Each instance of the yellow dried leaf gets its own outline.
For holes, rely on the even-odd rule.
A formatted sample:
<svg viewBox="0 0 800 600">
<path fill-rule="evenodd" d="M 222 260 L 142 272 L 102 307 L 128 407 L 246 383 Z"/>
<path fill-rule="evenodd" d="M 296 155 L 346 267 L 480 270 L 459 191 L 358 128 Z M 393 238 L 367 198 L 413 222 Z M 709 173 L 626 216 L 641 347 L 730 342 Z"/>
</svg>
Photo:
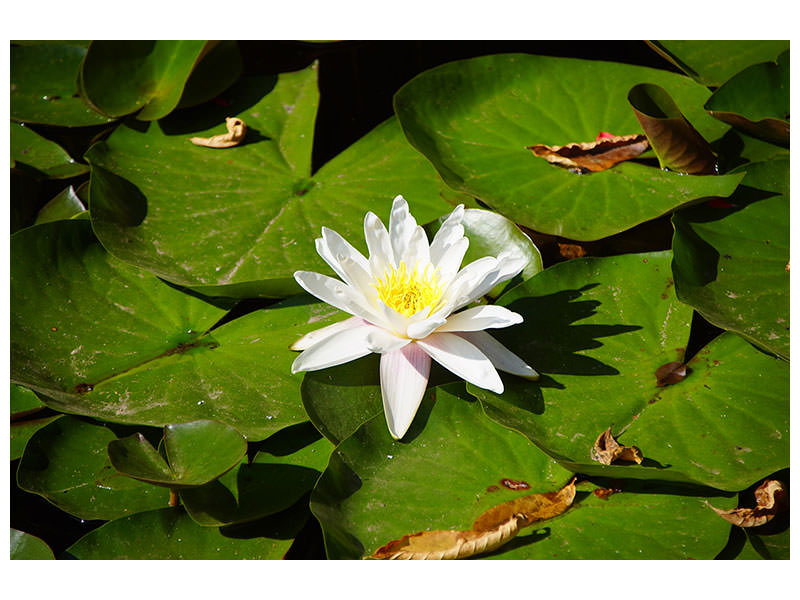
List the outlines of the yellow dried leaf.
<svg viewBox="0 0 800 600">
<path fill-rule="evenodd" d="M 555 517 L 567 510 L 574 500 L 575 492 L 575 478 L 569 484 L 557 492 L 534 494 L 500 504 L 485 511 L 474 523 L 471 531 L 429 531 L 405 535 L 401 539 L 392 541 L 378 549 L 370 558 L 381 559 L 432 560 L 466 558 L 477 554 L 491 551 L 501 546 L 516 536 L 520 529 L 539 521 Z"/>
<path fill-rule="evenodd" d="M 771 520 L 774 516 L 788 504 L 785 487 L 782 482 L 775 480 L 766 480 L 755 490 L 756 508 L 739 508 L 728 510 L 718 509 L 709 504 L 710 508 L 728 522 L 741 527 L 756 527 L 764 524 Z"/>
<path fill-rule="evenodd" d="M 628 446 L 620 445 L 613 437 L 611 433 L 611 426 L 607 430 L 600 434 L 591 450 L 591 459 L 605 465 L 609 465 L 618 460 L 634 462 L 641 465 L 643 458 L 641 451 L 635 446 Z"/>
<path fill-rule="evenodd" d="M 196 137 L 192 137 L 189 141 L 196 145 L 214 148 L 229 148 L 237 145 L 245 138 L 247 127 L 243 120 L 233 117 L 226 117 L 226 123 L 227 133 L 214 136 L 208 138 Z"/>
<path fill-rule="evenodd" d="M 606 170 L 621 162 L 637 157 L 648 148 L 649 143 L 645 135 L 637 134 L 618 136 L 610 136 L 602 133 L 594 142 L 571 143 L 561 146 L 551 146 L 539 144 L 526 147 L 536 156 L 543 158 L 553 164 L 567 168 L 577 169 L 583 171 L 597 172 Z"/>
</svg>

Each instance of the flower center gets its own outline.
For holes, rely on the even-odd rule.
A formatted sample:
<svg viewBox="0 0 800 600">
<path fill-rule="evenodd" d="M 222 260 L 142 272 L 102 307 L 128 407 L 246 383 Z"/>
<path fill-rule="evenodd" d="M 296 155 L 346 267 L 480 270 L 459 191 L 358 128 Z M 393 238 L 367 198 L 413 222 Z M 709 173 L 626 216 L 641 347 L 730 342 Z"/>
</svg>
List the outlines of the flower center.
<svg viewBox="0 0 800 600">
<path fill-rule="evenodd" d="M 411 271 L 402 260 L 397 268 L 390 265 L 386 270 L 383 278 L 375 281 L 374 286 L 378 293 L 378 298 L 398 313 L 408 317 L 429 306 L 433 309 L 441 299 L 443 291 L 438 282 L 437 272 L 429 265 L 421 269 L 418 263 Z"/>
</svg>

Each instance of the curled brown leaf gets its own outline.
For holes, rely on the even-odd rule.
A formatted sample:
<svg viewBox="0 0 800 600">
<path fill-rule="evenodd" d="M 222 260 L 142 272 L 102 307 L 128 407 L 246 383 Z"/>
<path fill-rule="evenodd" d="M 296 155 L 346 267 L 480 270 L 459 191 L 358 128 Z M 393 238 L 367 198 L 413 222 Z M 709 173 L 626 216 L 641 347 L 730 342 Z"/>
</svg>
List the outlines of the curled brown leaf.
<svg viewBox="0 0 800 600">
<path fill-rule="evenodd" d="M 226 117 L 226 123 L 227 133 L 214 136 L 208 138 L 198 137 L 192 137 L 189 141 L 196 145 L 214 148 L 228 148 L 238 145 L 245 137 L 247 131 L 247 127 L 243 120 L 235 117 Z"/>
<path fill-rule="evenodd" d="M 645 135 L 637 134 L 610 137 L 603 132 L 595 141 L 589 142 L 571 143 L 561 146 L 551 146 L 539 144 L 526 147 L 536 156 L 544 159 L 553 164 L 567 168 L 577 169 L 583 171 L 597 172 L 606 170 L 621 162 L 635 158 L 647 149 L 649 143 Z"/>
<path fill-rule="evenodd" d="M 560 491 L 534 494 L 497 505 L 484 512 L 474 523 L 470 531 L 428 531 L 405 535 L 398 540 L 392 541 L 375 551 L 370 558 L 379 559 L 430 560 L 466 558 L 477 554 L 491 551 L 503 545 L 516 536 L 520 529 L 539 521 L 555 517 L 567 510 L 574 500 L 575 492 L 575 478 Z"/>
<path fill-rule="evenodd" d="M 788 500 L 784 484 L 777 480 L 766 480 L 755 490 L 756 508 L 739 508 L 728 510 L 721 510 L 709 505 L 717 514 L 730 523 L 742 527 L 756 527 L 764 524 L 771 520 L 775 515 L 788 505 Z"/>
<path fill-rule="evenodd" d="M 641 464 L 643 457 L 641 451 L 635 446 L 627 446 L 621 445 L 616 441 L 611 433 L 611 426 L 606 430 L 600 434 L 591 450 L 591 459 L 605 465 L 609 465 L 618 460 L 635 462 Z"/>
</svg>

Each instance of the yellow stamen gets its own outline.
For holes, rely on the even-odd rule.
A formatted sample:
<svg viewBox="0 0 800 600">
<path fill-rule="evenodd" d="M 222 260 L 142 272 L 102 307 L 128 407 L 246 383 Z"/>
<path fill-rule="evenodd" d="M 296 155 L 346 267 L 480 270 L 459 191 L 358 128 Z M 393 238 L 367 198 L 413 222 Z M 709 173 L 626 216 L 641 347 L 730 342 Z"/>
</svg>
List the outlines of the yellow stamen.
<svg viewBox="0 0 800 600">
<path fill-rule="evenodd" d="M 378 293 L 378 298 L 395 311 L 407 317 L 412 315 L 429 306 L 434 310 L 442 297 L 443 291 L 438 282 L 437 272 L 429 265 L 420 270 L 418 263 L 411 271 L 402 260 L 396 268 L 390 265 L 386 270 L 383 278 L 375 281 L 374 286 Z"/>
</svg>

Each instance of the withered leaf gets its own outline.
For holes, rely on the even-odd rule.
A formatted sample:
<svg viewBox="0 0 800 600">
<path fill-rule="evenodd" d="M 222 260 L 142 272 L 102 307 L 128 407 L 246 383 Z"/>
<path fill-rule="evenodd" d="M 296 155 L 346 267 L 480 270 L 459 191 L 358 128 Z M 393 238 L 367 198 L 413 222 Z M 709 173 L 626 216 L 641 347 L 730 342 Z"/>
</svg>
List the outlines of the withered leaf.
<svg viewBox="0 0 800 600">
<path fill-rule="evenodd" d="M 641 451 L 635 446 L 628 446 L 620 445 L 614 438 L 611 433 L 611 426 L 606 430 L 600 434 L 591 450 L 591 459 L 605 465 L 609 465 L 618 460 L 635 462 L 641 464 L 643 457 Z"/>
<path fill-rule="evenodd" d="M 610 496 L 616 493 L 620 493 L 622 490 L 615 488 L 598 488 L 593 490 L 593 494 L 597 497 L 603 500 L 607 500 Z"/>
<path fill-rule="evenodd" d="M 226 123 L 227 133 L 214 136 L 208 138 L 196 137 L 192 137 L 189 141 L 196 145 L 214 148 L 228 148 L 238 145 L 245 137 L 247 131 L 247 127 L 243 120 L 235 117 L 226 117 Z"/>
<path fill-rule="evenodd" d="M 558 242 L 559 253 L 563 258 L 570 259 L 579 258 L 587 255 L 585 248 L 581 244 L 564 243 Z"/>
<path fill-rule="evenodd" d="M 432 560 L 465 558 L 499 548 L 517 535 L 519 530 L 536 522 L 552 518 L 561 514 L 571 506 L 575 496 L 575 477 L 568 485 L 556 492 L 533 494 L 497 505 L 484 512 L 474 523 L 470 531 L 428 531 L 405 535 L 398 540 L 392 541 L 378 549 L 370 558 L 380 559 Z"/>
<path fill-rule="evenodd" d="M 687 372 L 686 365 L 678 361 L 674 361 L 663 365 L 655 371 L 655 376 L 657 380 L 656 385 L 658 387 L 662 387 L 674 384 L 685 379 Z"/>
<path fill-rule="evenodd" d="M 788 500 L 783 483 L 777 480 L 766 480 L 755 490 L 756 508 L 739 508 L 728 510 L 718 509 L 709 504 L 710 508 L 728 522 L 741 527 L 756 527 L 764 524 L 771 520 L 775 515 L 788 505 Z"/>
<path fill-rule="evenodd" d="M 639 134 L 605 137 L 609 134 L 602 134 L 593 142 L 570 143 L 562 146 L 551 146 L 539 144 L 526 147 L 536 156 L 543 158 L 549 162 L 563 167 L 595 172 L 606 170 L 621 162 L 635 158 L 647 149 L 649 143 L 645 135 Z"/>
</svg>

